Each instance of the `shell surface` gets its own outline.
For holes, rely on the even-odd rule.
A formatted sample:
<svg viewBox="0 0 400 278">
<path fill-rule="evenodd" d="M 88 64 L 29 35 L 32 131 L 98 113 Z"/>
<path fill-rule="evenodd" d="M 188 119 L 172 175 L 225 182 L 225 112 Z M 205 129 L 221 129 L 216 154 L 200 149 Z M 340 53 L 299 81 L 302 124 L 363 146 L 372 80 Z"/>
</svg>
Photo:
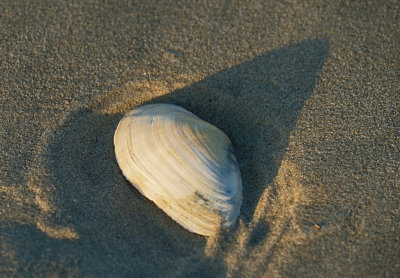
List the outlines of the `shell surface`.
<svg viewBox="0 0 400 278">
<path fill-rule="evenodd" d="M 147 104 L 134 109 L 124 116 L 117 128 L 114 135 L 114 142 L 116 158 L 122 172 L 128 181 L 146 197 L 151 200 L 174 220 L 190 231 L 203 235 L 213 235 L 219 228 L 232 226 L 239 214 L 242 197 L 242 185 L 239 168 L 229 138 L 218 128 L 202 120 L 190 112 L 179 106 L 168 104 Z"/>
</svg>

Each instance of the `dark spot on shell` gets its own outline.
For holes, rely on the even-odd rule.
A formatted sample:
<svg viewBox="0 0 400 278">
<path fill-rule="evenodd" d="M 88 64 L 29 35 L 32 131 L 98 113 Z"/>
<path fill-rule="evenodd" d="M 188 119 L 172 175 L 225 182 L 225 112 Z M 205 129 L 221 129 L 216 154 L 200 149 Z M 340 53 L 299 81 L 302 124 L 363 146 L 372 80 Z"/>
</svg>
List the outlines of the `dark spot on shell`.
<svg viewBox="0 0 400 278">
<path fill-rule="evenodd" d="M 196 202 L 202 204 L 207 205 L 209 204 L 209 200 L 203 196 L 200 192 L 196 191 L 194 195 L 195 195 Z"/>
</svg>

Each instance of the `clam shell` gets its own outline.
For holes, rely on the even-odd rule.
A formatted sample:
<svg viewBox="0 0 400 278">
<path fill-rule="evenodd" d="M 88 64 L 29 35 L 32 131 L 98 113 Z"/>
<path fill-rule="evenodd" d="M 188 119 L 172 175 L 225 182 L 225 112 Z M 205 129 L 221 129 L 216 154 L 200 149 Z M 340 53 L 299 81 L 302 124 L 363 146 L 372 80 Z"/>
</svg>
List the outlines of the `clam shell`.
<svg viewBox="0 0 400 278">
<path fill-rule="evenodd" d="M 129 112 L 120 122 L 115 132 L 114 139 L 116 158 L 123 174 L 131 184 L 146 197 L 152 201 L 175 221 L 190 231 L 202 235 L 212 235 L 221 227 L 229 227 L 234 224 L 240 212 L 240 207 L 242 199 L 242 185 L 239 168 L 229 138 L 218 128 L 202 120 L 190 112 L 179 106 L 167 104 L 148 104 L 136 108 Z"/>
</svg>

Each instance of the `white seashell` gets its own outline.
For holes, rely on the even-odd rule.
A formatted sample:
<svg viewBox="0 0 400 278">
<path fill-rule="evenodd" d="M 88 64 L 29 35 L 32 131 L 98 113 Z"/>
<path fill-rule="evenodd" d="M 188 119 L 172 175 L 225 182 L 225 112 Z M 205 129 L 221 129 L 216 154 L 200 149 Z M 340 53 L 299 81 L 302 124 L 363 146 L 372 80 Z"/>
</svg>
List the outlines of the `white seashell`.
<svg viewBox="0 0 400 278">
<path fill-rule="evenodd" d="M 222 131 L 179 106 L 167 104 L 148 104 L 136 108 L 128 113 L 120 122 L 115 132 L 114 139 L 116 158 L 124 176 L 145 196 L 151 200 L 174 220 L 188 230 L 203 235 L 213 235 L 221 226 L 229 227 L 234 224 L 240 212 L 240 207 L 242 199 L 242 186 L 239 168 L 229 139 Z"/>
</svg>

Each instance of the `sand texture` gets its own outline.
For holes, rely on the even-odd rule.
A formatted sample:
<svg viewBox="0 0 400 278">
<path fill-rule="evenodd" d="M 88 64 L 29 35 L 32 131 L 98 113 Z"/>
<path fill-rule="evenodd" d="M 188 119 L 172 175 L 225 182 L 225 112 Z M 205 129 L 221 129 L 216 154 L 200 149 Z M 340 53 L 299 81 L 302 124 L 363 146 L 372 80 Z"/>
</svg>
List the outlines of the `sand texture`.
<svg viewBox="0 0 400 278">
<path fill-rule="evenodd" d="M 400 1 L 388 1 L 241 1 L 3 1 L 0 7 L 0 277 L 400 277 Z M 233 142 L 243 179 L 243 202 L 239 219 L 234 227 L 209 238 L 190 233 L 173 221 L 154 204 L 141 195 L 122 175 L 114 156 L 113 135 L 118 122 L 127 111 L 144 103 L 170 103 L 179 105 L 223 130 Z"/>
</svg>

